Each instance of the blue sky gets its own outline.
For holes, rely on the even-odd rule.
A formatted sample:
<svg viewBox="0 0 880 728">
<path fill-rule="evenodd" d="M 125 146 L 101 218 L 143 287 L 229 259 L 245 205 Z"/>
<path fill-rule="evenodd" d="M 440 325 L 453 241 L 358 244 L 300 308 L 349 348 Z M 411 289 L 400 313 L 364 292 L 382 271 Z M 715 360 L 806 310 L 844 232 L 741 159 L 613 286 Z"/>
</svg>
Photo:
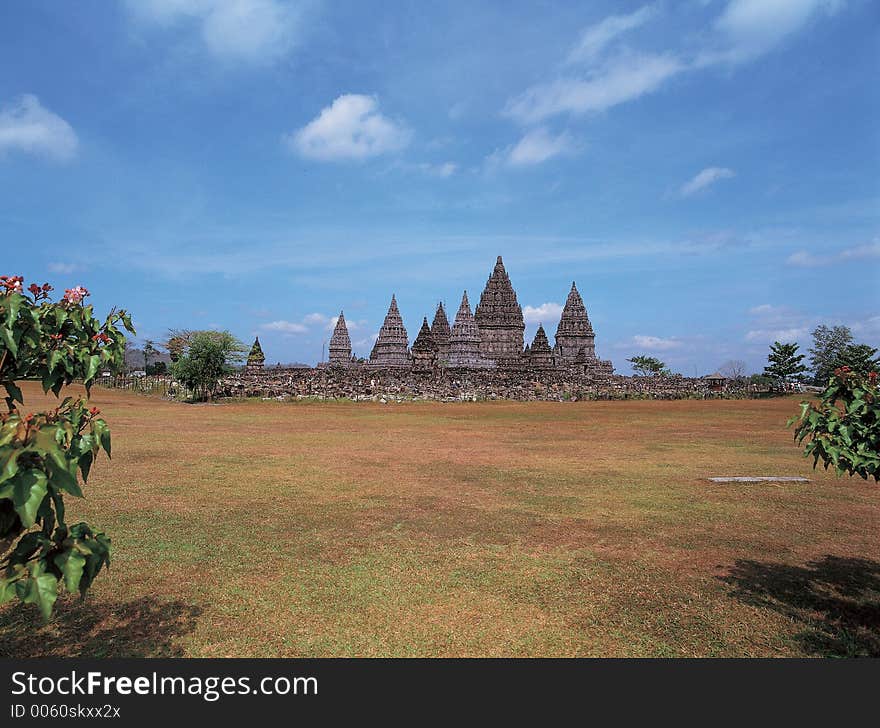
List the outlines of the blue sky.
<svg viewBox="0 0 880 728">
<path fill-rule="evenodd" d="M 63 287 L 85 284 L 100 311 L 119 304 L 132 311 L 141 337 L 160 339 L 167 328 L 227 328 L 248 342 L 259 333 L 268 362 L 318 361 L 334 316 L 344 308 L 356 352 L 367 355 L 394 291 L 411 338 L 441 298 L 454 313 L 464 288 L 475 303 L 498 254 L 502 254 L 526 316 L 528 341 L 541 320 L 551 338 L 572 279 L 576 280 L 597 333 L 597 352 L 625 373 L 633 353 L 656 354 L 684 374 L 705 373 L 734 358 L 759 371 L 774 338 L 809 344 L 809 332 L 818 323 L 847 323 L 861 341 L 880 346 L 880 96 L 878 89 L 880 7 L 869 0 L 686 0 L 680 2 L 378 3 L 263 0 L 144 0 L 126 2 L 30 0 L 0 7 L 0 242 L 4 272 Z"/>
</svg>

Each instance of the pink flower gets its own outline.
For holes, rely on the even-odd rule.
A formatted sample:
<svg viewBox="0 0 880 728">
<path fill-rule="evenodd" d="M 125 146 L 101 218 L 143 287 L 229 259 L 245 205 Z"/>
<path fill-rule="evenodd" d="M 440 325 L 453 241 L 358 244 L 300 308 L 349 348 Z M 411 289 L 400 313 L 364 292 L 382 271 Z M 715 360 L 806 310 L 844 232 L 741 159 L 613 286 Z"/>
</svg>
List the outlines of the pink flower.
<svg viewBox="0 0 880 728">
<path fill-rule="evenodd" d="M 71 289 L 66 289 L 62 300 L 73 304 L 81 302 L 83 298 L 90 295 L 88 290 L 82 286 L 78 286 Z"/>
<path fill-rule="evenodd" d="M 5 287 L 7 292 L 15 292 L 20 293 L 22 290 L 23 276 L 0 276 L 0 286 Z"/>
</svg>

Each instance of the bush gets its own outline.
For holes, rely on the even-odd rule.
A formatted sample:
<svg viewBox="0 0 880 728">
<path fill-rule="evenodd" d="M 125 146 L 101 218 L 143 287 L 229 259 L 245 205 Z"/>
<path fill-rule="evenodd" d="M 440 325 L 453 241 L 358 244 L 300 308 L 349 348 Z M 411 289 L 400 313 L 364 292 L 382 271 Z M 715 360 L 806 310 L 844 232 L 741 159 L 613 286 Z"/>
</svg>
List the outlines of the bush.
<svg viewBox="0 0 880 728">
<path fill-rule="evenodd" d="M 24 414 L 18 406 L 25 404 L 16 380 L 38 378 L 45 392 L 58 393 L 77 378 L 85 384 L 87 395 L 97 374 L 106 367 L 122 366 L 126 339 L 117 324 L 134 334 L 130 319 L 124 311 L 112 311 L 102 323 L 93 316 L 93 308 L 82 304 L 89 291 L 81 287 L 67 290 L 58 302 L 50 301 L 51 285 L 30 285 L 28 297 L 22 290 L 22 277 L 0 276 L 0 383 L 6 391 L 7 412 L 0 415 L 0 561 L 0 604 L 17 597 L 25 603 L 36 604 L 46 619 L 51 615 L 61 581 L 69 591 L 84 594 L 104 565 L 110 564 L 110 538 L 85 523 L 67 524 L 64 496 L 84 497 L 77 476 L 85 483 L 101 448 L 110 456 L 110 431 L 97 408 L 89 407 L 85 399 L 66 397 L 57 408 L 44 412 Z"/>
<path fill-rule="evenodd" d="M 880 403 L 878 399 L 877 374 L 874 370 L 866 374 L 852 370 L 847 365 L 835 370 L 826 388 L 819 396 L 819 405 L 806 401 L 801 402 L 801 415 L 789 419 L 788 426 L 797 423 L 794 434 L 795 441 L 804 445 L 805 457 L 813 456 L 815 468 L 821 459 L 826 470 L 832 464 L 839 476 L 846 473 L 880 481 Z"/>
<path fill-rule="evenodd" d="M 241 342 L 227 332 L 207 331 L 193 332 L 184 350 L 172 367 L 172 375 L 199 397 L 206 397 L 210 399 L 216 392 L 221 379 L 234 371 L 234 364 L 240 363 L 246 350 Z"/>
</svg>

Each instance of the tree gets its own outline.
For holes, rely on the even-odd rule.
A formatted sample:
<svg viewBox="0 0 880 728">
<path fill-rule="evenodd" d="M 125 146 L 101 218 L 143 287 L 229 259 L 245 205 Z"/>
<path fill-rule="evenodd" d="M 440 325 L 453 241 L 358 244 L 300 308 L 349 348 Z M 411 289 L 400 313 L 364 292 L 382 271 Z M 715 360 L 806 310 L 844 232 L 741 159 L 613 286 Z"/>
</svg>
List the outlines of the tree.
<svg viewBox="0 0 880 728">
<path fill-rule="evenodd" d="M 812 332 L 813 346 L 809 351 L 811 357 L 810 361 L 814 375 L 814 381 L 819 386 L 826 386 L 833 372 L 842 353 L 853 341 L 852 333 L 848 327 L 842 325 L 831 328 L 825 325 L 820 325 Z"/>
<path fill-rule="evenodd" d="M 880 359 L 875 358 L 878 350 L 865 344 L 850 344 L 843 349 L 835 361 L 835 368 L 840 368 L 847 366 L 853 371 L 866 374 L 872 371 L 876 371 L 880 370 Z"/>
<path fill-rule="evenodd" d="M 826 470 L 832 464 L 839 476 L 846 473 L 880 481 L 880 403 L 878 399 L 877 372 L 861 373 L 844 366 L 834 370 L 827 386 L 820 396 L 818 405 L 808 401 L 801 402 L 801 414 L 788 420 L 788 426 L 795 424 L 794 440 L 804 446 L 804 455 L 814 457 L 814 469 L 821 459 Z"/>
<path fill-rule="evenodd" d="M 768 360 L 769 364 L 764 369 L 764 374 L 777 382 L 785 383 L 793 379 L 799 379 L 801 374 L 807 371 L 807 367 L 801 363 L 805 356 L 797 353 L 799 347 L 797 343 L 782 343 L 777 341 L 771 345 Z"/>
<path fill-rule="evenodd" d="M 634 371 L 638 374 L 644 376 L 665 376 L 671 373 L 666 367 L 665 363 L 654 357 L 646 355 L 638 355 L 626 360 L 631 363 Z"/>
<path fill-rule="evenodd" d="M 210 398 L 215 393 L 220 380 L 233 371 L 233 366 L 241 362 L 246 351 L 244 345 L 227 331 L 198 331 L 191 334 L 185 349 L 176 362 L 172 362 L 172 375 L 199 396 Z"/>
<path fill-rule="evenodd" d="M 89 293 L 84 287 L 69 288 L 57 303 L 50 300 L 51 285 L 31 285 L 25 295 L 21 276 L 0 276 L 0 383 L 6 392 L 7 411 L 0 416 L 0 604 L 15 598 L 38 607 L 46 620 L 51 615 L 61 581 L 68 591 L 84 594 L 104 565 L 110 562 L 111 542 L 106 535 L 84 523 L 68 524 L 65 496 L 84 497 L 78 476 L 86 483 L 94 461 L 102 448 L 110 457 L 110 430 L 97 409 L 81 398 L 66 397 L 56 408 L 45 412 L 22 413 L 23 395 L 16 382 L 28 378 L 40 379 L 44 392 L 58 396 L 63 388 L 76 380 L 82 380 L 88 394 L 95 378 L 103 367 L 118 368 L 124 359 L 125 337 L 119 327 L 135 333 L 127 312 L 112 310 L 103 323 L 94 317 L 92 306 L 82 304 Z"/>
<path fill-rule="evenodd" d="M 162 345 L 168 352 L 172 362 L 176 362 L 182 355 L 192 337 L 196 332 L 186 329 L 169 329 L 166 340 Z"/>
<path fill-rule="evenodd" d="M 745 362 L 741 360 L 729 360 L 720 366 L 719 373 L 725 375 L 728 379 L 737 380 L 744 378 L 747 366 Z"/>
<path fill-rule="evenodd" d="M 147 366 L 146 370 L 146 374 L 151 375 L 161 375 L 167 373 L 167 364 L 163 361 L 157 361 Z"/>
<path fill-rule="evenodd" d="M 145 342 L 143 351 L 144 363 L 144 368 L 145 372 L 148 368 L 150 363 L 150 358 L 156 356 L 159 352 L 155 347 L 154 342 L 148 338 Z"/>
</svg>

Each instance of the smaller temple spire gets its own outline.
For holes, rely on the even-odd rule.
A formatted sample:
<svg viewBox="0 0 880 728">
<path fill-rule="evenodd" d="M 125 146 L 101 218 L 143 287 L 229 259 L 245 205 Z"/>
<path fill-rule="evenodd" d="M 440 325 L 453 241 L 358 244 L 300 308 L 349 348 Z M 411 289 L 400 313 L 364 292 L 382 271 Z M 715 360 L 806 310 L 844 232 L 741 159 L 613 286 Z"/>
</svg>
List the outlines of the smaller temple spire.
<svg viewBox="0 0 880 728">
<path fill-rule="evenodd" d="M 260 344 L 258 336 L 257 335 L 253 344 L 247 359 L 246 366 L 247 369 L 259 369 L 263 368 L 265 361 L 265 357 Z"/>
<path fill-rule="evenodd" d="M 426 317 L 424 317 L 422 325 L 411 349 L 414 371 L 432 371 L 437 357 L 437 348 L 432 336 Z"/>
<path fill-rule="evenodd" d="M 346 324 L 343 311 L 340 311 L 329 345 L 329 363 L 333 364 L 347 366 L 351 361 L 351 343 Z"/>
<path fill-rule="evenodd" d="M 480 346 L 481 342 L 480 331 L 472 314 L 466 291 L 464 291 L 459 309 L 454 322 L 450 339 L 449 362 L 450 367 L 483 367 L 487 365 L 480 352 Z"/>
<path fill-rule="evenodd" d="M 431 328 L 431 336 L 437 348 L 437 357 L 440 363 L 442 364 L 448 361 L 450 344 L 451 330 L 447 316 L 442 302 L 440 302 L 437 307 Z"/>
<path fill-rule="evenodd" d="M 553 362 L 551 349 L 543 326 L 540 323 L 529 350 L 529 359 L 531 366 L 538 368 L 548 368 L 552 366 Z"/>
<path fill-rule="evenodd" d="M 387 366 L 396 367 L 409 366 L 410 362 L 408 347 L 408 337 L 397 304 L 395 295 L 392 295 L 391 303 L 370 357 L 370 363 L 377 366 Z"/>
</svg>

